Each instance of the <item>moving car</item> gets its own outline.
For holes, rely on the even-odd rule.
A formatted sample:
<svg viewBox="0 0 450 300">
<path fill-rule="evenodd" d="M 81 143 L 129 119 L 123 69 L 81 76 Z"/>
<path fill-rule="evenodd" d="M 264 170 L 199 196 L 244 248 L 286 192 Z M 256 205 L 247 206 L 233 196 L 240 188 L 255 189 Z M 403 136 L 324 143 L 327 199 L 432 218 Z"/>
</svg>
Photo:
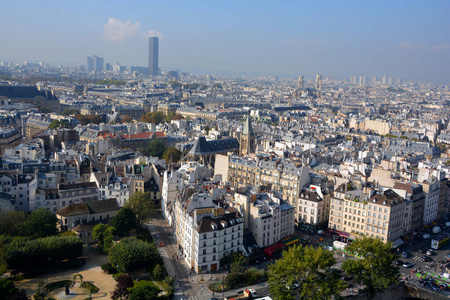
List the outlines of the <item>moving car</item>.
<svg viewBox="0 0 450 300">
<path fill-rule="evenodd" d="M 426 254 L 430 256 L 433 255 L 434 255 L 435 251 L 434 253 L 433 249 L 429 249 Z"/>
<path fill-rule="evenodd" d="M 403 267 L 408 268 L 410 268 L 414 266 L 412 263 L 408 262 L 404 262 Z"/>
<path fill-rule="evenodd" d="M 402 257 L 404 258 L 408 258 L 412 255 L 410 253 L 405 251 L 405 252 L 402 253 Z"/>
<path fill-rule="evenodd" d="M 395 260 L 394 263 L 396 265 L 403 265 L 404 262 L 400 260 Z"/>
</svg>

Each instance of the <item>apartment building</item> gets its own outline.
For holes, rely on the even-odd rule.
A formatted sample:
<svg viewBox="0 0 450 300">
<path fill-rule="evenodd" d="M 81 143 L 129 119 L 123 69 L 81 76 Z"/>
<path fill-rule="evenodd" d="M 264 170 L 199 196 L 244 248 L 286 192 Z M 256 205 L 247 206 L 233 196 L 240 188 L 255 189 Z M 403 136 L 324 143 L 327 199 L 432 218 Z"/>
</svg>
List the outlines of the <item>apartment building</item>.
<svg viewBox="0 0 450 300">
<path fill-rule="evenodd" d="M 221 259 L 241 250 L 243 243 L 243 238 L 244 228 L 242 216 L 237 210 L 231 207 L 226 209 L 219 207 L 217 208 L 196 209 L 186 218 L 185 242 L 184 246 L 186 257 L 185 259 L 189 266 L 199 273 L 206 272 L 213 272 L 219 270 L 221 266 L 220 261 Z"/>
<path fill-rule="evenodd" d="M 293 235 L 295 225 L 294 221 L 295 217 L 295 207 L 283 201 L 272 194 L 265 193 L 257 195 L 255 200 L 250 204 L 248 225 L 256 241 L 260 247 L 265 247 L 275 243 L 286 237 Z"/>
<path fill-rule="evenodd" d="M 272 191 L 280 193 L 280 197 L 292 205 L 297 207 L 297 199 L 303 187 L 310 183 L 309 167 L 306 166 L 302 167 L 299 163 L 295 163 L 285 159 L 270 157 L 242 158 L 235 156 L 229 156 L 227 179 L 236 187 L 250 185 L 254 186 L 271 185 Z"/>
<path fill-rule="evenodd" d="M 330 193 L 325 193 L 321 187 L 316 185 L 310 185 L 302 190 L 299 195 L 297 208 L 296 213 L 296 219 L 299 224 L 302 223 L 311 225 L 315 226 L 319 226 L 327 223 L 329 218 L 329 213 L 330 207 L 331 197 Z"/>
<path fill-rule="evenodd" d="M 356 237 L 364 235 L 379 238 L 384 242 L 393 241 L 401 237 L 404 233 L 403 228 L 406 209 L 406 201 L 391 189 L 384 190 L 367 188 L 361 189 L 356 189 L 350 184 L 344 183 L 339 186 L 332 197 L 331 202 L 329 224 L 329 228 L 340 232 L 341 236 L 354 240 Z"/>
</svg>

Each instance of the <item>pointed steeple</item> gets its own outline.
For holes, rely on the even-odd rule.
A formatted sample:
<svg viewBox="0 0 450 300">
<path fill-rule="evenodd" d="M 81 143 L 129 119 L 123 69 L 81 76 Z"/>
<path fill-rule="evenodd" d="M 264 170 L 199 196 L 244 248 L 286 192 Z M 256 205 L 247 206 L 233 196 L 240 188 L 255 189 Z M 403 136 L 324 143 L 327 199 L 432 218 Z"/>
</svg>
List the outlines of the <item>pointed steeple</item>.
<svg viewBox="0 0 450 300">
<path fill-rule="evenodd" d="M 247 135 L 254 135 L 253 129 L 252 127 L 250 115 L 247 115 L 247 116 L 246 120 L 244 124 L 244 128 L 242 134 Z"/>
</svg>

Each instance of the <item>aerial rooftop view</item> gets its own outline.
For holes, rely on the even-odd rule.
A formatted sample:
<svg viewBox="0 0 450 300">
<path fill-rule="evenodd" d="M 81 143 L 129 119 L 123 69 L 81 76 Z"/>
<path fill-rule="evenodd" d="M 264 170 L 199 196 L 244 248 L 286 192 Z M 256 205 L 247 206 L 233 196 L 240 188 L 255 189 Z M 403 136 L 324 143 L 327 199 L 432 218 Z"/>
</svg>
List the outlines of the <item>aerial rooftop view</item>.
<svg viewBox="0 0 450 300">
<path fill-rule="evenodd" d="M 340 299 L 450 299 L 450 26 L 449 1 L 142 1 L 0 1 L 0 300 L 105 299 L 121 300 Z"/>
</svg>

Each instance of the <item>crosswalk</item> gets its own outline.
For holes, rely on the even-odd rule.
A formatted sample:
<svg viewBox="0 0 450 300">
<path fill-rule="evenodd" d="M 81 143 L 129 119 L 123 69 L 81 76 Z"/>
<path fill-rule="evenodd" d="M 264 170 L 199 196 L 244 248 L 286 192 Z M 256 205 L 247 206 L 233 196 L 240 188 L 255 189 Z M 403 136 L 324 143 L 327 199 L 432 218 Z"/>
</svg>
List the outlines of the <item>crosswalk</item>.
<svg viewBox="0 0 450 300">
<path fill-rule="evenodd" d="M 197 295 L 193 296 L 189 296 L 188 300 L 202 300 L 200 299 L 199 299 Z"/>
<path fill-rule="evenodd" d="M 422 259 L 422 258 L 418 256 L 414 256 L 410 258 L 416 261 L 421 261 Z"/>
</svg>

